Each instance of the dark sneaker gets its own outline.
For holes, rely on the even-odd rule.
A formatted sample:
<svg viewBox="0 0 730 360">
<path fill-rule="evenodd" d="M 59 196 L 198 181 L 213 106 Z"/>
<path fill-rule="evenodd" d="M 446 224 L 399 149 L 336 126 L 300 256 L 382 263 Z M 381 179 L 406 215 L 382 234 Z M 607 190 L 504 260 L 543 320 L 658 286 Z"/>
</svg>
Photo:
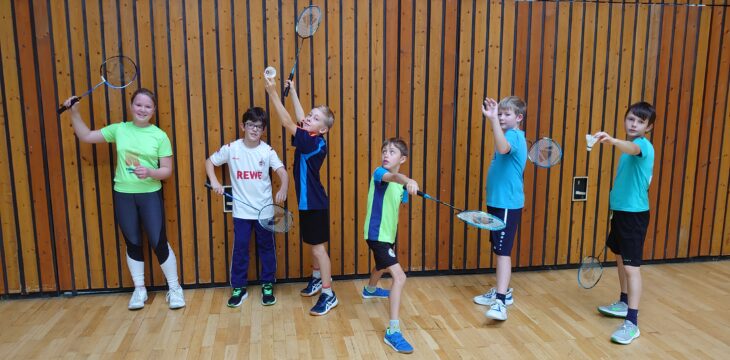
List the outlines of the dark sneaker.
<svg viewBox="0 0 730 360">
<path fill-rule="evenodd" d="M 317 302 L 314 307 L 310 311 L 310 315 L 321 316 L 327 314 L 331 309 L 338 305 L 338 301 L 336 296 L 333 291 L 333 295 L 329 295 L 324 293 L 321 293 L 319 298 Z"/>
<path fill-rule="evenodd" d="M 312 296 L 316 294 L 321 290 L 322 286 L 322 281 L 320 278 L 316 278 L 312 277 L 305 288 L 301 290 L 300 295 L 303 296 L 308 297 Z"/>
<path fill-rule="evenodd" d="M 276 299 L 273 293 L 273 285 L 270 283 L 265 283 L 262 287 L 262 302 L 261 300 L 262 305 L 268 306 L 273 305 L 276 303 Z"/>
<path fill-rule="evenodd" d="M 242 288 L 233 288 L 232 290 L 232 294 L 227 303 L 227 306 L 232 308 L 239 307 L 247 297 L 248 295 L 247 291 L 245 287 L 240 287 Z"/>
</svg>

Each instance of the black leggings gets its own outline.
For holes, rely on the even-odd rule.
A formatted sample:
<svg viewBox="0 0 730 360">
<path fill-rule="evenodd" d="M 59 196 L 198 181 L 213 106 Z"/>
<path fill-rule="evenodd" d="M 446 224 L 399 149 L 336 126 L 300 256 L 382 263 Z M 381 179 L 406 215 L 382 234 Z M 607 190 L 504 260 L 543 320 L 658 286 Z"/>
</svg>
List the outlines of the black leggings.
<svg viewBox="0 0 730 360">
<path fill-rule="evenodd" d="M 124 193 L 113 191 L 114 199 L 115 217 L 125 238 L 128 256 L 137 261 L 143 261 L 142 238 L 140 222 L 146 231 L 150 245 L 154 250 L 160 264 L 164 263 L 170 255 L 166 237 L 164 215 L 164 208 L 161 190 L 149 193 Z"/>
</svg>

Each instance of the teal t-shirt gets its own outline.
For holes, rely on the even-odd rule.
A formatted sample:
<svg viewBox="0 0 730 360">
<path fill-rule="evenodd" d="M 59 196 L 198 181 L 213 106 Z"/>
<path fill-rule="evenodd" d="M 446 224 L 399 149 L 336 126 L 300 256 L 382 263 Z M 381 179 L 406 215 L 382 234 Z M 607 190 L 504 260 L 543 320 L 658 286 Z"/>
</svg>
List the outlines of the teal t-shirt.
<svg viewBox="0 0 730 360">
<path fill-rule="evenodd" d="M 613 210 L 631 212 L 641 212 L 649 210 L 649 205 L 648 192 L 653 173 L 654 155 L 654 148 L 650 141 L 644 137 L 633 139 L 633 143 L 639 146 L 641 152 L 637 155 L 622 154 L 619 161 L 613 188 L 610 193 L 610 209 Z"/>
<path fill-rule="evenodd" d="M 391 182 L 383 182 L 382 177 L 389 171 L 382 167 L 378 167 L 374 172 L 369 187 L 367 209 L 366 217 L 364 227 L 364 235 L 366 240 L 377 241 L 393 244 L 396 238 L 398 219 L 399 204 L 408 202 L 408 194 L 405 190 L 402 184 Z"/>
<path fill-rule="evenodd" d="M 156 191 L 161 188 L 161 181 L 153 178 L 139 179 L 135 174 L 130 172 L 127 168 L 133 168 L 137 165 L 155 169 L 159 168 L 159 158 L 172 156 L 171 144 L 167 134 L 156 126 L 151 124 L 146 127 L 138 127 L 132 122 L 123 122 L 109 125 L 100 130 L 107 143 L 116 143 L 117 159 L 114 181 L 114 190 L 123 193 L 147 193 Z"/>
<path fill-rule="evenodd" d="M 488 171 L 486 189 L 486 201 L 488 206 L 506 209 L 520 209 L 524 207 L 524 181 L 523 176 L 527 158 L 527 147 L 524 131 L 515 128 L 507 130 L 504 134 L 506 139 L 509 143 L 511 148 L 509 153 L 505 154 L 501 154 L 496 151 L 495 152 Z"/>
</svg>

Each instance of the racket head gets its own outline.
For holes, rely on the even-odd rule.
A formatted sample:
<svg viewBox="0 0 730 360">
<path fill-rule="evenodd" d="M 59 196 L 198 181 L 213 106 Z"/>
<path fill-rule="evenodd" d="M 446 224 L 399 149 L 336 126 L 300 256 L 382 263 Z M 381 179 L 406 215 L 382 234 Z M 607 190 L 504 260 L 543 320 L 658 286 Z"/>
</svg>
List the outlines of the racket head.
<svg viewBox="0 0 730 360">
<path fill-rule="evenodd" d="M 100 68 L 101 77 L 107 86 L 118 89 L 124 88 L 130 85 L 138 77 L 138 69 L 135 63 L 128 57 L 121 55 L 107 58 L 101 65 Z"/>
<path fill-rule="evenodd" d="M 537 167 L 549 168 L 559 163 L 562 157 L 562 150 L 559 144 L 551 139 L 546 137 L 544 137 L 533 143 L 528 151 L 528 157 Z"/>
<path fill-rule="evenodd" d="M 603 269 L 602 264 L 598 258 L 591 256 L 587 256 L 582 259 L 581 264 L 578 270 L 577 278 L 578 284 L 581 288 L 590 289 L 594 287 L 599 281 L 602 275 Z"/>
<path fill-rule="evenodd" d="M 288 232 L 291 228 L 294 222 L 293 214 L 283 207 L 275 204 L 270 204 L 263 207 L 259 212 L 258 220 L 260 225 L 269 231 L 278 232 Z"/>
<path fill-rule="evenodd" d="M 298 35 L 302 38 L 308 38 L 314 35 L 318 28 L 321 20 L 321 11 L 319 7 L 315 5 L 311 5 L 304 8 L 300 14 L 297 20 L 296 27 L 296 31 Z"/>
<path fill-rule="evenodd" d="M 482 229 L 493 231 L 504 229 L 506 226 L 504 222 L 500 219 L 493 215 L 482 211 L 472 210 L 467 210 L 457 214 L 457 217 L 469 225 Z"/>
</svg>

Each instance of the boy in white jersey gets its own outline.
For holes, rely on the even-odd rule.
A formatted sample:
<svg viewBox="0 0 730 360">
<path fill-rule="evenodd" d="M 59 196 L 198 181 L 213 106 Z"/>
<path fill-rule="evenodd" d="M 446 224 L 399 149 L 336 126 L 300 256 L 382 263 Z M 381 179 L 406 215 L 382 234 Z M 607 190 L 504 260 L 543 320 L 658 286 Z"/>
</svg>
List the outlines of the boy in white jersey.
<svg viewBox="0 0 730 360">
<path fill-rule="evenodd" d="M 618 274 L 621 292 L 619 301 L 609 305 L 598 307 L 598 311 L 607 316 L 626 318 L 612 335 L 611 341 L 621 344 L 629 344 L 640 335 L 638 324 L 638 310 L 642 289 L 642 282 L 640 267 L 642 263 L 643 247 L 650 219 L 648 191 L 652 176 L 654 159 L 654 148 L 650 141 L 645 137 L 646 133 L 652 130 L 656 115 L 654 107 L 647 102 L 639 102 L 630 106 L 626 113 L 624 122 L 627 140 L 617 139 L 605 132 L 598 132 L 594 136 L 600 143 L 612 145 L 622 152 L 619 162 L 613 187 L 610 193 L 609 204 L 611 213 L 611 228 L 606 244 L 616 256 Z"/>
<path fill-rule="evenodd" d="M 232 289 L 232 295 L 226 304 L 230 307 L 238 307 L 248 295 L 246 288 L 248 276 L 249 258 L 248 250 L 251 231 L 255 230 L 258 254 L 262 265 L 261 279 L 262 283 L 262 305 L 272 305 L 277 302 L 273 292 L 276 269 L 276 257 L 273 233 L 261 226 L 258 221 L 258 212 L 254 209 L 260 209 L 273 202 L 271 180 L 269 174 L 269 168 L 275 171 L 281 181 L 281 186 L 275 197 L 276 203 L 281 203 L 286 200 L 288 189 L 288 175 L 283 164 L 272 147 L 261 140 L 261 136 L 266 129 L 269 120 L 266 112 L 261 107 L 253 107 L 244 113 L 240 125 L 244 137 L 224 146 L 206 160 L 206 171 L 213 191 L 221 195 L 225 191 L 216 176 L 214 167 L 227 163 L 232 184 L 233 196 L 243 202 L 235 201 L 233 209 L 234 227 L 234 241 L 230 275 L 230 282 Z"/>
</svg>

